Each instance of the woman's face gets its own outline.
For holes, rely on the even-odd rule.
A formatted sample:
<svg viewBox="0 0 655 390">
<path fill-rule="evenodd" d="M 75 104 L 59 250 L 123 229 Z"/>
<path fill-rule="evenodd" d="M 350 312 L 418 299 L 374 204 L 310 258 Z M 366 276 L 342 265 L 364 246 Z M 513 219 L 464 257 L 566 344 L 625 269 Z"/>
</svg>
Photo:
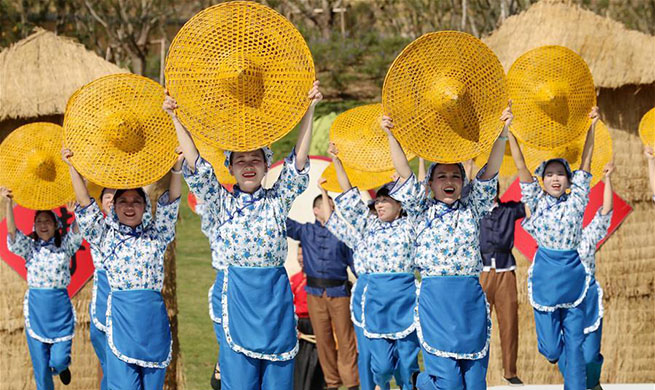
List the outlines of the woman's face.
<svg viewBox="0 0 655 390">
<path fill-rule="evenodd" d="M 47 213 L 38 213 L 35 219 L 35 231 L 37 234 L 38 238 L 44 241 L 48 241 L 54 236 L 56 228 L 56 224 L 51 215 Z"/>
<path fill-rule="evenodd" d="M 136 190 L 128 190 L 123 193 L 116 199 L 114 199 L 114 209 L 118 217 L 120 223 L 129 226 L 133 228 L 141 224 L 146 205 L 144 200 Z"/>
<path fill-rule="evenodd" d="M 439 164 L 435 169 L 429 183 L 431 189 L 434 194 L 436 199 L 449 205 L 452 204 L 460 198 L 464 181 L 459 165 L 455 164 Z"/>
<path fill-rule="evenodd" d="M 565 166 L 561 162 L 555 161 L 548 164 L 545 168 L 543 177 L 544 187 L 545 191 L 550 195 L 558 199 L 569 188 L 570 184 Z"/>
<path fill-rule="evenodd" d="M 379 219 L 385 222 L 389 222 L 393 221 L 398 218 L 401 212 L 401 203 L 395 200 L 388 196 L 378 196 L 375 200 L 375 208 L 377 215 Z"/>
<path fill-rule="evenodd" d="M 233 152 L 231 158 L 229 169 L 230 173 L 234 176 L 241 191 L 248 193 L 252 193 L 258 189 L 267 171 L 265 156 L 263 149 L 247 152 Z"/>
<path fill-rule="evenodd" d="M 107 215 L 109 215 L 113 201 L 115 190 L 106 190 L 102 196 L 101 201 L 101 205 L 103 212 Z"/>
</svg>

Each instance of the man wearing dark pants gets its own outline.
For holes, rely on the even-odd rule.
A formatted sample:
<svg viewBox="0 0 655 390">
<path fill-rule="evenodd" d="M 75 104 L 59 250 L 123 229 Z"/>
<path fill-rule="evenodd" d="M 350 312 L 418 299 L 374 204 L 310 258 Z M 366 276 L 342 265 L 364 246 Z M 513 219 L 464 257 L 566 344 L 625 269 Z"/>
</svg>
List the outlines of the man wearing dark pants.
<svg viewBox="0 0 655 390">
<path fill-rule="evenodd" d="M 353 267 L 351 250 L 330 233 L 324 226 L 326 221 L 321 212 L 321 195 L 314 198 L 313 209 L 316 222 L 303 224 L 287 218 L 287 236 L 301 242 L 303 248 L 304 270 L 307 277 L 307 301 L 310 320 L 315 334 L 319 360 L 328 389 L 335 389 L 343 385 L 350 389 L 358 389 L 359 383 L 355 334 L 350 315 L 350 291 L 347 272 L 347 267 Z M 334 208 L 331 198 L 330 206 Z"/>
<path fill-rule="evenodd" d="M 480 247 L 483 260 L 483 271 L 480 277 L 480 282 L 485 293 L 491 309 L 496 308 L 501 344 L 504 374 L 504 378 L 510 385 L 519 386 L 524 385 L 517 375 L 518 331 L 518 308 L 516 278 L 515 274 L 516 262 L 511 252 L 514 242 L 515 222 L 526 216 L 524 205 L 519 202 L 501 202 L 497 196 L 495 207 L 489 215 L 482 219 L 480 230 Z"/>
</svg>

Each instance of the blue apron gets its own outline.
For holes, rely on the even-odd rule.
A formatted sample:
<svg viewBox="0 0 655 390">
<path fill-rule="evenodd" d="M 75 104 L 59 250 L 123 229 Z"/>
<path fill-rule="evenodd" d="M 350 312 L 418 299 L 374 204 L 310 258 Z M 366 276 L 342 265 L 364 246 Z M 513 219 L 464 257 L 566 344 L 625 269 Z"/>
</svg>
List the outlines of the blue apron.
<svg viewBox="0 0 655 390">
<path fill-rule="evenodd" d="M 554 311 L 561 308 L 571 308 L 580 304 L 584 299 L 589 284 L 590 278 L 585 269 L 576 250 L 556 250 L 539 247 L 528 275 L 528 292 L 531 303 L 534 308 L 541 311 Z"/>
<path fill-rule="evenodd" d="M 222 295 L 222 323 L 226 341 L 232 350 L 252 358 L 274 361 L 286 361 L 294 358 L 298 350 L 298 339 L 296 327 L 296 320 L 290 283 L 284 267 L 245 267 L 231 266 L 225 271 Z"/>
<path fill-rule="evenodd" d="M 592 277 L 585 299 L 585 308 L 584 333 L 587 334 L 594 332 L 599 328 L 604 312 L 602 301 L 603 295 L 603 291 L 594 276 Z"/>
<path fill-rule="evenodd" d="M 371 338 L 401 339 L 408 336 L 415 330 L 414 315 L 416 304 L 416 286 L 414 273 L 373 273 L 369 274 L 367 286 L 362 298 L 362 320 L 365 336 Z"/>
<path fill-rule="evenodd" d="M 90 306 L 90 314 L 93 324 L 98 329 L 106 333 L 106 319 L 107 301 L 111 288 L 110 288 L 107 276 L 106 271 L 102 269 L 95 269 L 94 276 L 92 299 Z"/>
<path fill-rule="evenodd" d="M 71 340 L 74 334 L 76 318 L 74 310 L 66 289 L 49 289 L 31 288 L 26 291 L 24 302 L 24 313 L 26 330 L 29 336 L 43 343 L 51 344 Z"/>
<path fill-rule="evenodd" d="M 220 324 L 221 322 L 222 298 L 221 300 L 223 284 L 224 276 L 224 271 L 217 271 L 216 278 L 214 282 L 210 288 L 208 292 L 209 312 L 210 317 L 213 322 Z"/>
<path fill-rule="evenodd" d="M 351 319 L 354 325 L 360 328 L 364 327 L 363 326 L 362 319 L 362 300 L 367 286 L 369 274 L 361 273 L 363 274 L 359 274 L 351 292 L 350 308 L 351 314 Z"/>
<path fill-rule="evenodd" d="M 458 359 L 477 360 L 485 357 L 488 352 L 491 327 L 488 304 L 478 278 L 474 276 L 429 276 L 423 278 L 419 288 L 417 316 L 418 314 L 417 328 L 419 339 L 424 350 L 436 356 Z"/>
<path fill-rule="evenodd" d="M 108 299 L 107 323 L 108 333 L 108 344 L 112 352 L 121 360 L 127 363 L 149 368 L 164 368 L 169 365 L 172 355 L 172 340 L 169 321 L 165 304 L 161 292 L 153 290 L 113 290 Z"/>
</svg>

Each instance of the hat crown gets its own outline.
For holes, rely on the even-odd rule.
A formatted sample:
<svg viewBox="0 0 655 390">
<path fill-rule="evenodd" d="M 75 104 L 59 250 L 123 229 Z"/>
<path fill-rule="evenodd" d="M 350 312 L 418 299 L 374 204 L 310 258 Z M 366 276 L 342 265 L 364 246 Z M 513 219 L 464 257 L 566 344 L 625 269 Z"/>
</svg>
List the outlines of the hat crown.
<svg viewBox="0 0 655 390">
<path fill-rule="evenodd" d="M 478 122 L 473 119 L 477 118 L 466 84 L 455 78 L 448 75 L 445 75 L 434 80 L 431 87 L 426 92 L 424 96 L 428 103 L 427 107 L 436 111 L 443 120 L 447 123 L 450 128 L 462 138 L 475 142 L 479 141 L 480 130 Z"/>
<path fill-rule="evenodd" d="M 260 66 L 253 60 L 247 57 L 242 53 L 230 54 L 220 62 L 218 70 L 217 80 L 227 91 L 232 96 L 241 104 L 254 108 L 258 108 L 262 103 L 264 96 L 264 73 Z"/>
<path fill-rule="evenodd" d="M 139 117 L 130 112 L 114 112 L 108 115 L 105 119 L 102 127 L 106 133 L 109 141 L 113 146 L 127 153 L 135 153 L 141 150 L 145 145 L 145 135 L 143 129 L 143 125 Z"/>
<path fill-rule="evenodd" d="M 538 84 L 535 88 L 534 98 L 537 106 L 547 115 L 553 120 L 565 126 L 567 125 L 569 117 L 568 99 L 570 92 L 570 86 L 565 80 L 549 80 Z"/>
<path fill-rule="evenodd" d="M 27 157 L 27 161 L 28 169 L 41 179 L 50 182 L 54 182 L 57 176 L 56 165 L 53 156 L 48 152 L 41 150 L 33 150 Z"/>
</svg>

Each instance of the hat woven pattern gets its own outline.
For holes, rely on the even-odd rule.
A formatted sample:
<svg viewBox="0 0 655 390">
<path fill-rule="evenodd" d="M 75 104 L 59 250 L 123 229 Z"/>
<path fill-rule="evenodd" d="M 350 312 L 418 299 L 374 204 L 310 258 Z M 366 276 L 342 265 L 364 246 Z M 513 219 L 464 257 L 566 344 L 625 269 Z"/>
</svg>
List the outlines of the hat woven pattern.
<svg viewBox="0 0 655 390">
<path fill-rule="evenodd" d="M 394 169 L 389 148 L 388 137 L 381 127 L 382 105 L 378 103 L 353 108 L 337 116 L 330 129 L 330 140 L 337 146 L 341 160 L 350 167 L 363 171 L 374 172 L 382 172 Z M 410 152 L 407 156 L 410 160 L 414 155 Z"/>
<path fill-rule="evenodd" d="M 212 165 L 217 179 L 221 184 L 235 184 L 236 180 L 234 176 L 231 175 L 224 163 L 225 158 L 224 151 L 207 143 L 196 137 L 194 137 L 194 141 L 201 156 Z"/>
<path fill-rule="evenodd" d="M 357 187 L 361 190 L 367 190 L 379 187 L 391 181 L 396 170 L 391 170 L 380 172 L 367 172 L 358 170 L 344 165 L 345 170 L 353 187 Z M 337 180 L 336 170 L 334 164 L 330 164 L 322 173 L 322 178 L 328 180 L 321 185 L 328 191 L 335 192 L 341 192 L 343 191 Z"/>
<path fill-rule="evenodd" d="M 65 145 L 73 151 L 72 164 L 85 178 L 104 187 L 115 188 L 137 188 L 153 183 L 163 177 L 175 163 L 177 156 L 174 151 L 178 144 L 172 120 L 161 108 L 164 97 L 164 90 L 159 84 L 147 78 L 131 74 L 116 74 L 100 78 L 84 86 L 73 95 L 68 102 L 64 120 Z"/>
<path fill-rule="evenodd" d="M 655 107 L 646 113 L 642 118 L 639 125 L 639 134 L 642 141 L 644 145 L 648 146 L 655 147 Z"/>
<path fill-rule="evenodd" d="M 513 102 L 512 108 L 515 116 L 512 125 L 513 132 L 520 141 L 538 149 L 549 150 L 569 143 L 577 139 L 587 131 L 591 122 L 587 115 L 596 104 L 596 95 L 592 75 L 585 61 L 576 52 L 561 46 L 543 46 L 527 52 L 517 59 L 508 71 L 507 80 L 509 95 Z"/>
<path fill-rule="evenodd" d="M 503 177 L 509 177 L 513 176 L 517 174 L 517 170 L 510 149 L 509 143 L 507 141 L 505 151 L 499 172 L 499 175 Z M 488 161 L 490 155 L 491 149 L 485 151 L 475 158 L 474 161 L 477 167 L 483 167 Z"/>
<path fill-rule="evenodd" d="M 507 96 L 504 71 L 495 54 L 480 40 L 466 33 L 450 31 L 442 31 L 424 35 L 408 45 L 394 61 L 385 78 L 382 97 L 384 110 L 394 121 L 394 134 L 407 149 L 427 160 L 444 163 L 456 163 L 476 157 L 484 150 L 489 149 L 503 128 L 499 119 L 507 103 Z"/>
<path fill-rule="evenodd" d="M 249 1 L 233 1 L 210 7 L 197 14 L 186 23 L 178 33 L 171 44 L 166 63 L 165 75 L 168 91 L 178 104 L 177 115 L 190 132 L 207 143 L 225 150 L 240 151 L 254 150 L 271 144 L 291 131 L 308 109 L 310 102 L 307 96 L 315 78 L 314 64 L 308 47 L 299 31 L 284 17 L 268 7 Z"/>
<path fill-rule="evenodd" d="M 23 207 L 36 210 L 49 210 L 60 206 L 74 198 L 73 189 L 67 164 L 61 158 L 61 147 L 63 140 L 63 134 L 62 127 L 56 124 L 44 122 L 37 122 L 22 126 L 10 133 L 0 146 L 0 185 L 10 188 L 13 193 L 15 201 Z"/>
</svg>

